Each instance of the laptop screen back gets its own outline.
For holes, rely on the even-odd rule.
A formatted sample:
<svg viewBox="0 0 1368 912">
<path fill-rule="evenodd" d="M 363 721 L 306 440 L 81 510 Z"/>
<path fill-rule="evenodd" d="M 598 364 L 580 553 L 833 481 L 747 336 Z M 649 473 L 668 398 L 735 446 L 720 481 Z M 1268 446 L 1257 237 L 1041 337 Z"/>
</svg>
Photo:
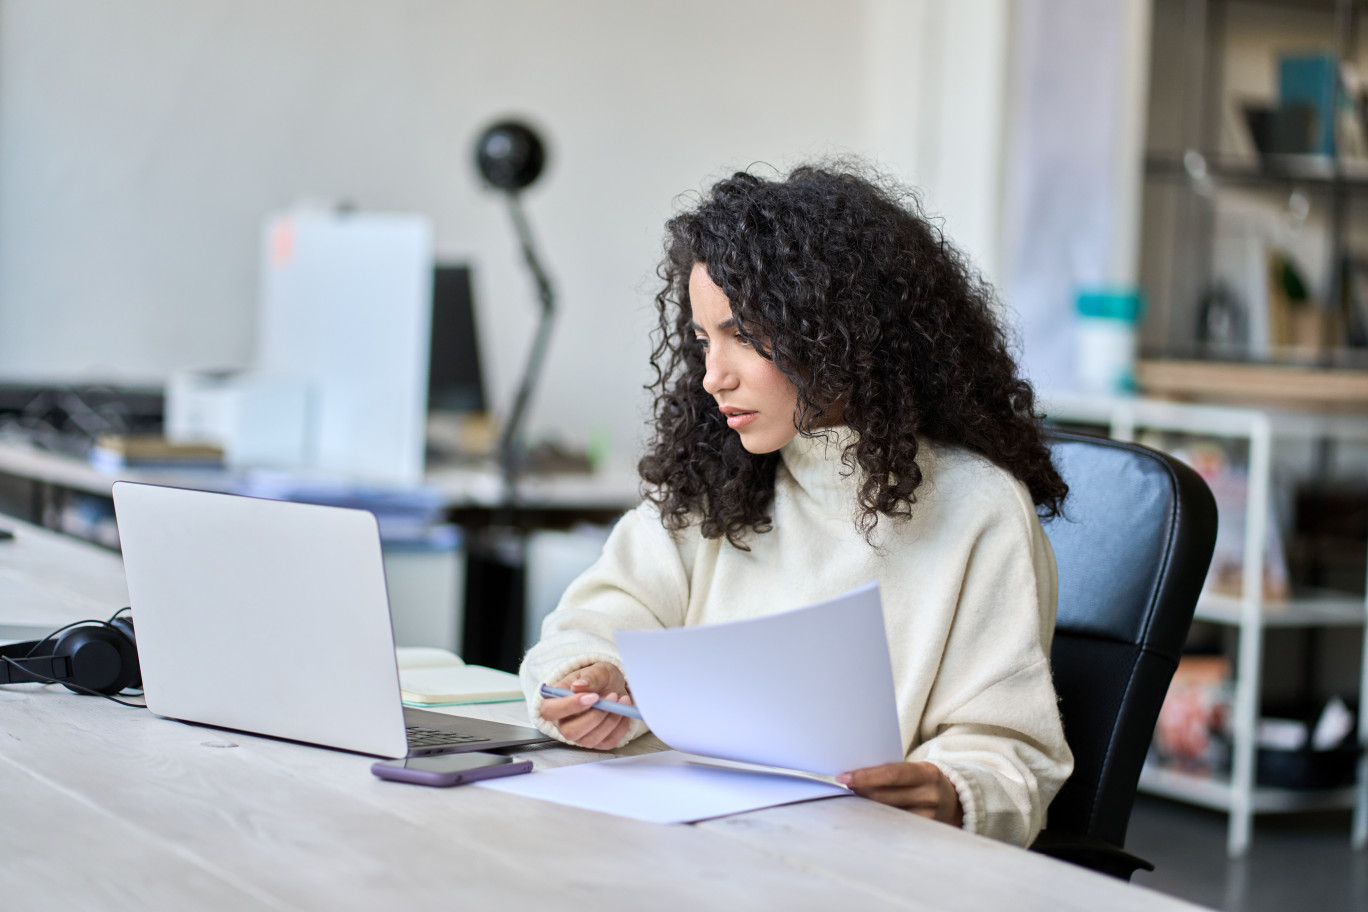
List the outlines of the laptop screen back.
<svg viewBox="0 0 1368 912">
<path fill-rule="evenodd" d="M 384 756 L 404 757 L 407 747 L 380 541 L 375 517 L 367 511 L 275 501 L 123 482 L 117 482 L 113 493 L 148 708 L 161 716 Z"/>
</svg>

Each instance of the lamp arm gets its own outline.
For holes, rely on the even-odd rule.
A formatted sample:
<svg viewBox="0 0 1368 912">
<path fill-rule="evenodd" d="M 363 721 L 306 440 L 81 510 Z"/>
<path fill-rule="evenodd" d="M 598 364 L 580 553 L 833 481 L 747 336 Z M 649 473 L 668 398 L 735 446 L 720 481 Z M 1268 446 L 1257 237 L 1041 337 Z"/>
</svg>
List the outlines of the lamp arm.
<svg viewBox="0 0 1368 912">
<path fill-rule="evenodd" d="M 536 253 L 535 246 L 529 224 L 522 208 L 519 195 L 515 192 L 509 192 L 507 196 L 510 213 L 526 264 L 534 279 L 544 314 L 548 315 L 554 310 L 554 295 L 550 281 Z"/>
<path fill-rule="evenodd" d="M 507 193 L 509 209 L 520 244 L 525 262 L 534 279 L 541 305 L 541 313 L 536 335 L 525 366 L 510 415 L 502 431 L 498 446 L 500 460 L 506 483 L 506 494 L 511 497 L 519 467 L 522 429 L 531 395 L 541 371 L 549 341 L 554 309 L 554 291 L 537 255 L 530 228 L 516 193 Z"/>
</svg>

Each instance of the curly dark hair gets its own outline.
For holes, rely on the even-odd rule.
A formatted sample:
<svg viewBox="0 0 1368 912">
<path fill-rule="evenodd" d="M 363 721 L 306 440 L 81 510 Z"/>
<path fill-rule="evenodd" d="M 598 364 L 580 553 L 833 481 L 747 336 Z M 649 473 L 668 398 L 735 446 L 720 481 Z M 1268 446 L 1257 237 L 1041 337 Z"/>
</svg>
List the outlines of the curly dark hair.
<svg viewBox="0 0 1368 912">
<path fill-rule="evenodd" d="M 835 420 L 857 431 L 841 457 L 850 470 L 859 472 L 858 525 L 869 539 L 880 517 L 909 517 L 923 476 L 916 460 L 921 438 L 967 446 L 1022 480 L 1042 516 L 1056 515 L 1067 492 L 1043 440 L 1032 387 L 1019 374 L 989 287 L 924 215 L 914 193 L 854 165 L 799 166 L 784 179 L 768 180 L 743 171 L 715 183 L 696 205 L 667 221 L 653 353 L 654 434 L 639 465 L 644 495 L 658 506 L 667 528 L 678 530 L 700 519 L 702 534 L 744 547 L 747 534 L 768 532 L 779 453 L 755 454 L 746 451 L 703 386 L 706 353 L 694 338 L 688 283 L 697 262 L 728 298 L 741 334 L 791 380 L 797 391 L 796 424 L 807 438 L 825 433 L 817 426 Z"/>
</svg>

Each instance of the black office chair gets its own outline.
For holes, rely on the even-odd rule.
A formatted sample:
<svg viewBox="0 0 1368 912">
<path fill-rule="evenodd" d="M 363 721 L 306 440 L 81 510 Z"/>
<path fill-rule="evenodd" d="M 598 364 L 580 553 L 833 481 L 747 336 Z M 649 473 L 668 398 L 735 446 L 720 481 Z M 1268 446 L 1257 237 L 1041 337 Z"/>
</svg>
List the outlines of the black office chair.
<svg viewBox="0 0 1368 912">
<path fill-rule="evenodd" d="M 1059 586 L 1057 622 L 1052 649 L 1052 667 L 1067 739 L 1075 757 L 1075 771 L 1049 808 L 1047 826 L 1031 849 L 1128 880 L 1136 867 L 1152 871 L 1154 866 L 1122 850 L 1141 769 L 1159 711 L 1180 656 L 1213 551 L 1217 525 L 1216 505 L 1209 488 L 1194 470 L 1169 455 L 1138 445 L 1061 432 L 1047 434 L 1056 465 L 1070 489 L 1062 515 L 1044 523 L 1057 559 Z"/>
</svg>

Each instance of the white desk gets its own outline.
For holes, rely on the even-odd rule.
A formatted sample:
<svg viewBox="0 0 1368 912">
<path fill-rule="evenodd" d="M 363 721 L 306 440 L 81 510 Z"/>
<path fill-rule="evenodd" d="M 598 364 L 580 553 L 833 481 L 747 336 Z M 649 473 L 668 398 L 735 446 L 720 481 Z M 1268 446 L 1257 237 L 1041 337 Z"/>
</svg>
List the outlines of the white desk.
<svg viewBox="0 0 1368 912">
<path fill-rule="evenodd" d="M 1140 912 L 1197 908 L 1186 903 L 855 797 L 828 799 L 685 826 L 649 824 L 473 788 L 433 789 L 383 782 L 368 773 L 370 758 L 173 722 L 54 686 L 0 686 L 0 883 L 12 908 L 149 909 L 502 909 L 524 901 L 548 909 L 616 909 L 1107 910 Z M 125 602 L 119 558 L 92 546 L 0 518 L 0 525 L 18 528 L 16 541 L 0 544 L 0 623 L 58 623 L 89 615 L 106 616 Z M 554 748 L 529 753 L 541 768 L 595 759 L 600 753 Z M 522 703 L 465 708 L 473 715 L 523 722 Z"/>
<path fill-rule="evenodd" d="M 19 624 L 54 627 L 82 618 L 106 618 L 129 603 L 121 559 L 114 554 L 64 535 L 0 515 L 0 527 L 15 531 L 15 539 L 0 542 L 0 624 Z"/>
<path fill-rule="evenodd" d="M 505 555 L 518 554 L 528 532 L 546 529 L 567 530 L 580 521 L 606 525 L 639 502 L 639 481 L 633 473 L 620 472 L 526 474 L 519 480 L 514 501 L 505 501 L 503 477 L 491 466 L 437 465 L 424 477 L 424 485 L 436 491 L 447 518 L 463 527 L 465 547 L 460 570 L 409 555 L 389 557 L 391 573 L 398 573 L 399 564 L 414 569 L 392 590 L 402 600 L 396 614 L 404 631 L 420 631 L 430 644 L 458 647 L 473 661 L 505 667 L 515 666 L 523 647 L 526 606 L 522 600 L 522 565 Z M 116 479 L 221 492 L 243 491 L 250 473 L 206 470 L 124 470 L 114 473 L 97 470 L 85 460 L 12 441 L 0 441 L 0 512 L 8 511 L 27 519 L 116 549 L 117 536 L 112 513 L 111 488 Z M 479 605 L 479 615 L 466 617 L 465 604 Z M 416 628 L 404 625 L 404 618 L 419 618 Z M 507 527 L 519 530 L 514 536 L 505 533 Z M 103 506 L 89 511 L 92 501 Z M 454 584 L 457 594 L 447 594 Z"/>
<path fill-rule="evenodd" d="M 112 474 L 95 468 L 80 458 L 38 449 L 20 443 L 0 441 L 0 472 L 30 481 L 109 498 L 112 484 L 119 479 L 216 491 L 233 491 L 246 473 L 202 470 L 149 470 L 129 469 Z M 518 502 L 544 509 L 570 509 L 621 511 L 639 502 L 638 479 L 631 472 L 605 472 L 589 474 L 571 473 L 523 476 L 518 487 Z M 503 504 L 503 481 L 492 467 L 462 467 L 437 465 L 425 475 L 423 483 L 439 490 L 452 508 L 496 508 Z"/>
</svg>

